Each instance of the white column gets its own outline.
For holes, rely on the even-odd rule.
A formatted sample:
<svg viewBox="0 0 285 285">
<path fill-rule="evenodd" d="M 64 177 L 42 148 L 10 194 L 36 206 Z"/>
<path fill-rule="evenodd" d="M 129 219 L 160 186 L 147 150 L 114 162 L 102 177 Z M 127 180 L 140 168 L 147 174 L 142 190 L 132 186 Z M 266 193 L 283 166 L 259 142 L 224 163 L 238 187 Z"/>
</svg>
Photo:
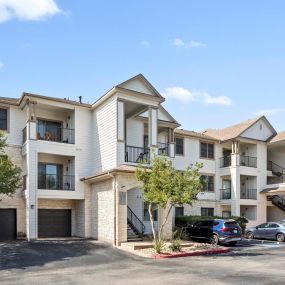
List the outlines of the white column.
<svg viewBox="0 0 285 285">
<path fill-rule="evenodd" d="M 37 154 L 36 150 L 32 149 L 32 145 L 28 143 L 27 148 L 26 158 L 27 162 L 27 185 L 26 206 L 26 210 L 27 232 L 27 236 L 28 240 L 36 239 L 38 236 L 38 210 L 37 203 L 38 205 L 37 196 L 37 171 L 38 173 L 37 164 Z"/>
<path fill-rule="evenodd" d="M 158 110 L 157 108 L 149 107 L 148 129 L 148 133 L 149 141 L 150 152 L 151 158 L 158 154 L 157 144 L 158 134 L 158 128 L 157 124 L 158 116 Z"/>
<path fill-rule="evenodd" d="M 175 149 L 174 134 L 174 129 L 170 128 L 169 129 L 169 157 L 174 157 L 175 155 Z"/>
<path fill-rule="evenodd" d="M 118 101 L 117 104 L 117 140 L 121 142 L 124 142 L 125 140 L 125 107 L 125 103 L 122 101 Z"/>
<path fill-rule="evenodd" d="M 240 216 L 240 174 L 239 167 L 231 167 L 230 171 L 231 173 L 231 214 L 234 216 Z"/>
</svg>

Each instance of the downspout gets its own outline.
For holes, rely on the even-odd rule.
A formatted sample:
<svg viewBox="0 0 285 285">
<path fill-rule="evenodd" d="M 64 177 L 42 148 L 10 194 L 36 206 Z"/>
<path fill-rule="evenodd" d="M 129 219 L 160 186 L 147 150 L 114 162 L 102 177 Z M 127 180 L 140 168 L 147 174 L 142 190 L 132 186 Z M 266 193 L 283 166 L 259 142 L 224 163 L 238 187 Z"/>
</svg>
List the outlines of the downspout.
<svg viewBox="0 0 285 285">
<path fill-rule="evenodd" d="M 114 191 L 114 244 L 116 247 L 117 243 L 117 240 L 116 236 L 117 232 L 117 190 L 116 179 L 116 175 L 112 175 L 109 171 L 107 175 L 111 177 L 113 179 L 112 186 L 112 187 Z"/>
</svg>

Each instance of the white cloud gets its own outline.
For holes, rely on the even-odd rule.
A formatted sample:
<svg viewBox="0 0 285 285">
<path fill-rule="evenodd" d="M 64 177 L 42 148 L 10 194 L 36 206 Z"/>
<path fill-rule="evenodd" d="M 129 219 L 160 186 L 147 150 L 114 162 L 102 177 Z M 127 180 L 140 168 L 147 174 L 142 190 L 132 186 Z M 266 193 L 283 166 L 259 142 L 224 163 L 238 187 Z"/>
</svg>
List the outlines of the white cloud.
<svg viewBox="0 0 285 285">
<path fill-rule="evenodd" d="M 198 41 L 194 41 L 186 42 L 179 38 L 175 38 L 173 42 L 173 45 L 179 48 L 197 48 L 206 47 L 206 44 L 203 43 Z"/>
<path fill-rule="evenodd" d="M 194 101 L 195 100 L 194 95 L 191 91 L 182 87 L 169 87 L 168 89 L 167 87 L 164 93 L 162 93 L 164 97 L 168 98 L 172 98 L 185 103 L 190 101 Z"/>
<path fill-rule="evenodd" d="M 0 70 L 4 67 L 4 63 L 0 61 Z"/>
<path fill-rule="evenodd" d="M 30 21 L 35 20 L 33 21 L 41 20 L 45 19 L 61 12 L 62 12 L 55 2 L 54 0 L 0 0 L 0 22 L 4 22 L 10 20 L 14 18 L 21 20 Z"/>
<path fill-rule="evenodd" d="M 205 104 L 209 104 L 224 105 L 228 106 L 232 105 L 232 101 L 229 97 L 225 96 L 213 96 L 206 92 L 200 91 L 192 91 L 188 89 L 181 87 L 168 87 L 162 94 L 164 97 L 172 99 L 177 100 L 183 103 L 187 103 L 191 101 L 197 102 L 201 102 Z"/>
<path fill-rule="evenodd" d="M 209 104 L 227 105 L 229 106 L 232 105 L 232 101 L 229 97 L 225 96 L 219 96 L 215 97 L 208 94 L 205 94 L 204 97 L 204 103 Z"/>
<path fill-rule="evenodd" d="M 265 109 L 259 110 L 254 113 L 255 115 L 260 116 L 264 115 L 267 116 L 283 113 L 285 112 L 285 109 L 283 108 L 274 108 L 270 109 Z"/>
</svg>

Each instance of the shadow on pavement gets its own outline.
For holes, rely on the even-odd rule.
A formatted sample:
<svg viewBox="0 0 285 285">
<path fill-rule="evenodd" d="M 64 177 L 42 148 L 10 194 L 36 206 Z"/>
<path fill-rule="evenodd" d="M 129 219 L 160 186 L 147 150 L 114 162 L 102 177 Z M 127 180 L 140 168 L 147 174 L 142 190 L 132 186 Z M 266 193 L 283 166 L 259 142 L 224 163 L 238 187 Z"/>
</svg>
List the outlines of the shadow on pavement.
<svg viewBox="0 0 285 285">
<path fill-rule="evenodd" d="M 89 253 L 97 249 L 102 249 L 110 247 L 103 244 L 89 243 L 85 241 L 73 240 L 47 240 L 45 241 L 35 241 L 31 242 L 23 241 L 18 241 L 0 242 L 0 270 L 15 269 L 24 269 L 28 267 L 35 266 L 42 266 L 50 262 L 68 260 L 69 258 L 78 257 L 91 254 Z"/>
</svg>

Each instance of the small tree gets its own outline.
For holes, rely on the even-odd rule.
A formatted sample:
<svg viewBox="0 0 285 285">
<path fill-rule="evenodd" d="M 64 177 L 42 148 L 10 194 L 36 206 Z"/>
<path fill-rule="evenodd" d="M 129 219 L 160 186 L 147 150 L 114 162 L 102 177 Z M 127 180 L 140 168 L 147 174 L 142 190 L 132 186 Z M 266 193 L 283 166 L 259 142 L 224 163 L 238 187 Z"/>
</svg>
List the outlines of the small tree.
<svg viewBox="0 0 285 285">
<path fill-rule="evenodd" d="M 6 139 L 5 135 L 1 132 L 0 133 L 0 194 L 4 194 L 10 196 L 12 196 L 15 192 L 22 184 L 21 169 L 17 166 L 12 163 L 9 157 L 5 154 L 4 149 L 7 145 L 6 143 Z"/>
<path fill-rule="evenodd" d="M 190 166 L 184 171 L 179 171 L 174 168 L 171 160 L 165 157 L 155 157 L 152 161 L 151 168 L 146 168 L 142 166 L 139 166 L 136 171 L 136 178 L 143 183 L 142 187 L 144 200 L 148 203 L 148 208 L 152 230 L 155 243 L 160 243 L 162 239 L 162 235 L 163 229 L 168 219 L 172 209 L 175 205 L 192 204 L 197 198 L 198 193 L 203 190 L 204 182 L 201 178 L 199 171 L 203 165 L 198 163 L 194 166 Z M 158 233 L 155 232 L 153 213 L 155 207 L 167 210 L 165 218 L 159 228 Z"/>
</svg>

